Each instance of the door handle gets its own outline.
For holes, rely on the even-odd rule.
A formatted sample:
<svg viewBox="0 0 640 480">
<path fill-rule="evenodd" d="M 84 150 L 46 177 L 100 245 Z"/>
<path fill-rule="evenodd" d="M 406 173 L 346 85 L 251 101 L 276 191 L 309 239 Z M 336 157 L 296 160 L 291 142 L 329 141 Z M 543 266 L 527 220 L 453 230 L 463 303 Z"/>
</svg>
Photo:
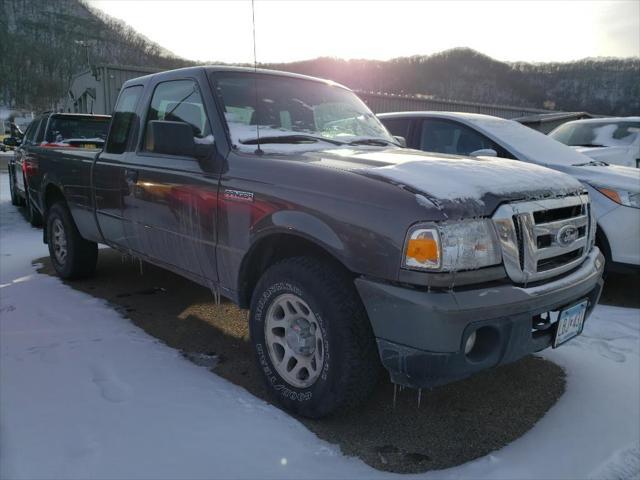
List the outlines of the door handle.
<svg viewBox="0 0 640 480">
<path fill-rule="evenodd" d="M 133 184 L 137 183 L 138 179 L 138 171 L 136 170 L 132 170 L 126 169 L 125 172 L 125 178 L 127 183 Z"/>
</svg>

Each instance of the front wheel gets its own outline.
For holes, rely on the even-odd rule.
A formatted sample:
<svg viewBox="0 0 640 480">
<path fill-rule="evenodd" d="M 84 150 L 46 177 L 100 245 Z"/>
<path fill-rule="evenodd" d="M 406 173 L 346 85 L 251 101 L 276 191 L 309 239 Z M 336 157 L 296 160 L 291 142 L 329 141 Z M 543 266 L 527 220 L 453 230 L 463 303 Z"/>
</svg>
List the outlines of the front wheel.
<svg viewBox="0 0 640 480">
<path fill-rule="evenodd" d="M 306 417 L 317 418 L 356 406 L 369 396 L 379 377 L 380 363 L 372 330 L 365 311 L 351 279 L 338 267 L 313 257 L 296 257 L 285 260 L 270 267 L 261 278 L 254 291 L 251 304 L 250 329 L 259 367 L 265 377 L 268 390 L 288 410 Z"/>
<path fill-rule="evenodd" d="M 53 265 L 58 275 L 64 279 L 73 279 L 88 276 L 95 271 L 98 251 L 96 243 L 88 241 L 81 237 L 67 207 L 64 203 L 58 202 L 49 209 L 47 216 L 47 237 L 50 256 Z"/>
</svg>

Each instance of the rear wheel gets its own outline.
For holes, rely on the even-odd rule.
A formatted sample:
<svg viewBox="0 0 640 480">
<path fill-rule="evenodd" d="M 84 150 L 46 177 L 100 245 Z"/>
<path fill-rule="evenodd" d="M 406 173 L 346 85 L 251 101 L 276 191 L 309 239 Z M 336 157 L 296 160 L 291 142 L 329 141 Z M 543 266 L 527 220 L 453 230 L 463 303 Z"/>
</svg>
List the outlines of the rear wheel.
<svg viewBox="0 0 640 480">
<path fill-rule="evenodd" d="M 34 227 L 38 227 L 42 226 L 43 222 L 42 217 L 40 213 L 35 207 L 29 197 L 28 188 L 26 178 L 24 178 L 23 183 L 25 192 L 24 193 L 25 197 L 24 202 L 25 207 L 28 221 Z"/>
<path fill-rule="evenodd" d="M 268 390 L 288 410 L 306 417 L 317 418 L 356 406 L 369 396 L 379 377 L 380 365 L 376 344 L 366 313 L 350 277 L 338 267 L 313 257 L 294 257 L 271 266 L 262 277 L 255 288 L 251 304 L 250 329 L 259 367 L 265 377 Z"/>
<path fill-rule="evenodd" d="M 57 202 L 49 210 L 47 216 L 47 237 L 50 256 L 53 265 L 58 275 L 65 279 L 71 279 L 89 276 L 95 271 L 98 251 L 96 243 L 85 240 L 81 237 L 66 205 L 61 202 Z"/>
<path fill-rule="evenodd" d="M 9 181 L 11 200 L 12 205 L 17 206 L 22 206 L 24 203 L 24 199 L 17 194 L 15 187 L 15 181 L 14 174 L 11 168 L 9 170 Z"/>
</svg>

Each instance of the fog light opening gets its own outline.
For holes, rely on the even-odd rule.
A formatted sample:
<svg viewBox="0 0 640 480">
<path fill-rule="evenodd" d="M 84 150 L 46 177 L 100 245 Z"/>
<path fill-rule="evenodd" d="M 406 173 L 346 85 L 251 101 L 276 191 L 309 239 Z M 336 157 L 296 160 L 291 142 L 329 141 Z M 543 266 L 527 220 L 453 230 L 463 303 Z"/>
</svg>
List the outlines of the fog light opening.
<svg viewBox="0 0 640 480">
<path fill-rule="evenodd" d="M 469 336 L 466 341 L 465 346 L 465 350 L 464 348 L 465 355 L 467 355 L 471 352 L 475 345 L 477 336 L 476 331 L 474 331 Z"/>
<path fill-rule="evenodd" d="M 466 358 L 472 362 L 481 362 L 493 355 L 497 351 L 500 341 L 500 337 L 498 332 L 495 328 L 488 326 L 483 326 L 471 333 L 465 342 L 465 347 L 464 349 Z"/>
</svg>

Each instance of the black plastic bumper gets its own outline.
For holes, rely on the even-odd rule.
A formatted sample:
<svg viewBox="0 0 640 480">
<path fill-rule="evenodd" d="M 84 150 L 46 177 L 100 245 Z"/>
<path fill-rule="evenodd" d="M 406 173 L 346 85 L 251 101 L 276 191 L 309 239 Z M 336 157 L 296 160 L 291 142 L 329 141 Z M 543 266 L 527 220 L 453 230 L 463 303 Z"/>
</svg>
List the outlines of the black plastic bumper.
<svg viewBox="0 0 640 480">
<path fill-rule="evenodd" d="M 597 248 L 577 271 L 559 280 L 528 289 L 510 285 L 457 292 L 428 292 L 358 279 L 356 283 L 362 297 L 375 333 L 382 363 L 390 373 L 393 382 L 412 387 L 428 388 L 457 380 L 491 367 L 515 361 L 530 353 L 540 351 L 552 345 L 558 323 L 540 318 L 548 312 L 557 312 L 583 299 L 588 299 L 587 317 L 597 304 L 602 288 L 603 258 Z M 469 356 L 464 353 L 465 341 L 474 330 L 478 332 L 477 348 Z"/>
</svg>

